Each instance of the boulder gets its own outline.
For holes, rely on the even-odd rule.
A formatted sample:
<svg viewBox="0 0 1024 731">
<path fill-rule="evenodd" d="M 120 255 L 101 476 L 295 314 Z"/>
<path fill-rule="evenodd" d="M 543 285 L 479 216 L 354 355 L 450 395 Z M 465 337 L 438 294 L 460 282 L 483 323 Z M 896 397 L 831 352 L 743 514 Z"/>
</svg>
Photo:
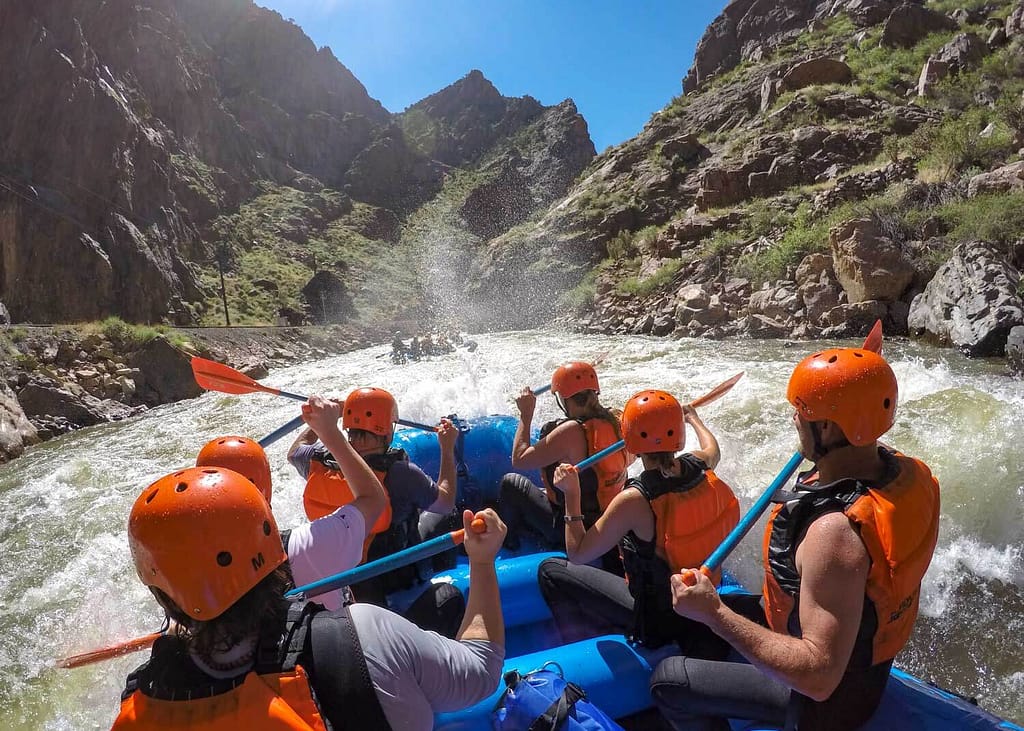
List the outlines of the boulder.
<svg viewBox="0 0 1024 731">
<path fill-rule="evenodd" d="M 977 34 L 968 32 L 958 34 L 931 57 L 937 60 L 946 62 L 950 71 L 955 74 L 971 68 L 981 61 L 988 52 L 986 44 Z"/>
<path fill-rule="evenodd" d="M 832 228 L 829 235 L 835 274 L 850 303 L 872 300 L 892 301 L 899 299 L 914 278 L 914 263 L 903 248 L 881 233 L 873 218 L 861 218 L 847 221 Z"/>
<path fill-rule="evenodd" d="M 344 282 L 333 272 L 326 270 L 321 270 L 315 274 L 302 289 L 301 293 L 316 324 L 326 324 L 343 322 L 349 319 L 355 312 L 354 304 Z"/>
<path fill-rule="evenodd" d="M 759 314 L 750 314 L 741 323 L 741 330 L 753 338 L 764 339 L 774 339 L 786 337 L 790 334 L 790 329 L 788 325 Z"/>
<path fill-rule="evenodd" d="M 822 333 L 823 337 L 839 338 L 844 337 L 854 337 L 867 334 L 876 321 L 881 319 L 884 327 L 886 321 L 889 317 L 889 303 L 873 300 L 838 305 L 827 312 L 822 319 L 822 324 L 827 325 Z"/>
<path fill-rule="evenodd" d="M 831 259 L 828 255 L 820 253 L 812 253 L 804 257 L 797 268 L 795 281 L 798 287 L 802 287 L 806 283 L 819 281 L 823 274 L 830 278 L 834 278 L 834 272 Z"/>
<path fill-rule="evenodd" d="M 893 10 L 886 21 L 879 44 L 889 48 L 910 48 L 932 33 L 944 30 L 954 30 L 958 27 L 956 22 L 947 16 L 919 5 L 904 3 Z"/>
<path fill-rule="evenodd" d="M 1007 17 L 1005 23 L 1005 33 L 1007 37 L 1012 37 L 1016 35 L 1024 35 L 1024 0 L 1020 0 Z"/>
<path fill-rule="evenodd" d="M 0 301 L 0 325 L 11 325 L 11 319 L 10 314 L 6 307 L 2 301 Z"/>
<path fill-rule="evenodd" d="M 762 315 L 770 319 L 786 323 L 801 307 L 801 302 L 792 282 L 782 282 L 774 287 L 765 288 L 755 292 L 751 295 L 748 304 L 748 308 L 751 314 Z"/>
<path fill-rule="evenodd" d="M 172 402 L 201 395 L 203 391 L 196 382 L 191 367 L 191 357 L 186 353 L 172 344 L 165 338 L 161 336 L 151 340 L 129 357 L 129 365 L 139 371 L 139 376 L 136 380 L 137 392 L 145 403 L 152 405 Z"/>
<path fill-rule="evenodd" d="M 933 57 L 930 57 L 923 66 L 917 84 L 917 95 L 920 97 L 928 97 L 937 83 L 946 77 L 949 73 L 949 64 Z"/>
<path fill-rule="evenodd" d="M 768 111 L 774 104 L 780 94 L 780 80 L 772 76 L 766 76 L 762 82 L 761 91 L 760 111 L 763 113 Z"/>
<path fill-rule="evenodd" d="M 1014 326 L 1009 332 L 1006 345 L 1006 354 L 1011 372 L 1019 376 L 1024 376 L 1024 326 Z"/>
<path fill-rule="evenodd" d="M 967 197 L 974 197 L 981 194 L 990 193 L 999 193 L 1013 191 L 1024 191 L 1024 161 L 1019 161 L 988 172 L 979 174 L 971 178 L 968 185 Z"/>
<path fill-rule="evenodd" d="M 846 63 L 837 59 L 826 57 L 816 57 L 794 64 L 784 75 L 781 80 L 780 87 L 781 91 L 793 91 L 814 85 L 831 84 L 848 84 L 852 79 L 852 71 Z"/>
<path fill-rule="evenodd" d="M 849 0 L 845 5 L 845 10 L 853 22 L 857 27 L 863 28 L 880 24 L 886 20 L 896 5 L 896 0 Z"/>
<path fill-rule="evenodd" d="M 702 284 L 692 284 L 681 287 L 676 294 L 676 299 L 679 305 L 696 309 L 701 309 L 707 307 L 710 301 L 710 295 Z"/>
<path fill-rule="evenodd" d="M 39 441 L 36 429 L 28 419 L 16 397 L 6 384 L 0 383 L 0 463 L 13 459 L 21 455 L 26 447 Z"/>
<path fill-rule="evenodd" d="M 98 399 L 88 395 L 78 396 L 68 390 L 49 384 L 31 382 L 18 392 L 18 399 L 26 416 L 32 419 L 57 418 L 67 420 L 73 427 L 82 427 L 97 424 L 106 420 Z"/>
<path fill-rule="evenodd" d="M 749 190 L 747 184 L 747 174 L 744 169 L 711 168 L 704 171 L 698 182 L 699 187 L 695 200 L 698 209 L 702 210 L 729 205 L 739 202 L 749 197 Z"/>
<path fill-rule="evenodd" d="M 942 344 L 951 344 L 969 355 L 976 356 L 1003 355 L 1010 330 L 1024 323 L 1024 302 L 1018 292 L 1021 279 L 1020 273 L 990 243 L 976 241 L 958 245 L 950 258 L 938 271 L 923 293 L 913 299 L 907 321 L 911 334 L 924 335 Z"/>
</svg>

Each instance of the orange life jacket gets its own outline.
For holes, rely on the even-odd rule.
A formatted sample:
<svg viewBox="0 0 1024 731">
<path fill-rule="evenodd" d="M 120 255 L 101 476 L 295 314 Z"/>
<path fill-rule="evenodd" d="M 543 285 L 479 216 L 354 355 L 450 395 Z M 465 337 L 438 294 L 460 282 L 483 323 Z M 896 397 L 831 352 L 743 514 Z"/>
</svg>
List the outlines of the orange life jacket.
<svg viewBox="0 0 1024 731">
<path fill-rule="evenodd" d="M 195 680 L 198 669 L 188 660 L 182 641 L 174 636 L 157 640 L 150 660 L 129 677 L 119 714 L 112 727 L 113 731 L 132 729 L 188 729 L 192 731 L 214 731 L 241 729 L 319 731 L 343 728 L 336 719 L 331 718 L 326 705 L 319 703 L 305 670 L 296 660 L 306 651 L 306 639 L 309 625 L 318 609 L 312 605 L 299 605 L 289 610 L 289 620 L 280 642 L 261 640 L 257 667 L 240 678 Z M 358 705 L 358 718 L 371 719 L 387 728 L 386 720 L 368 675 L 360 646 L 346 609 L 342 616 L 324 613 L 328 621 L 338 622 L 341 632 L 334 632 L 319 648 L 315 637 L 311 652 L 318 657 L 330 652 L 329 662 L 314 663 L 320 676 L 329 677 L 335 664 L 340 672 L 331 681 L 341 684 L 350 704 Z"/>
<path fill-rule="evenodd" d="M 628 467 L 625 450 L 621 450 L 595 463 L 592 468 L 597 476 L 597 498 L 602 513 L 614 497 L 622 490 L 626 480 Z M 580 423 L 585 432 L 587 444 L 587 456 L 593 455 L 617 442 L 620 438 L 611 424 L 603 418 L 592 418 Z"/>
<path fill-rule="evenodd" d="M 315 702 L 304 670 L 299 665 L 290 672 L 271 675 L 247 674 L 243 682 L 232 690 L 222 694 L 188 701 L 176 701 L 151 698 L 137 690 L 122 702 L 120 712 L 112 727 L 114 731 L 125 729 L 189 729 L 193 731 L 213 731 L 223 729 L 271 729 L 311 731 L 328 731 Z"/>
<path fill-rule="evenodd" d="M 858 640 L 863 646 L 854 648 L 850 667 L 872 666 L 891 660 L 908 641 L 918 612 L 921 581 L 929 565 L 937 540 L 939 513 L 939 485 L 926 465 L 918 460 L 880 448 L 891 478 L 874 487 L 849 478 L 819 488 L 815 474 L 802 475 L 795 491 L 780 494 L 780 504 L 773 509 L 766 528 L 763 547 L 765 571 L 764 592 L 765 613 L 770 627 L 775 631 L 796 636 L 799 631 L 798 607 L 800 578 L 794 561 L 798 544 L 810 523 L 828 512 L 843 512 L 856 528 L 868 552 L 871 563 L 866 585 L 866 602 Z"/>
<path fill-rule="evenodd" d="M 323 452 L 311 459 L 308 478 L 303 495 L 303 502 L 306 515 L 310 521 L 326 516 L 343 506 L 351 503 L 355 498 L 342 472 L 328 452 Z M 366 560 L 369 547 L 376 535 L 388 531 L 392 520 L 392 509 L 389 499 L 379 517 L 367 532 L 363 548 L 363 560 Z M 374 469 L 375 474 L 383 486 L 387 475 L 387 469 Z"/>
<path fill-rule="evenodd" d="M 646 645 L 656 646 L 672 639 L 659 631 L 658 624 L 670 624 L 661 618 L 673 614 L 669 581 L 670 575 L 683 569 L 700 566 L 739 522 L 739 503 L 730 487 L 694 455 L 688 453 L 679 457 L 682 469 L 681 477 L 664 478 L 657 469 L 645 471 L 641 476 L 626 483 L 626 488 L 637 488 L 650 504 L 655 518 L 654 538 L 649 541 L 642 540 L 631 531 L 619 542 L 630 591 L 634 598 L 634 639 Z M 715 572 L 714 581 L 720 582 L 720 572 Z"/>
</svg>

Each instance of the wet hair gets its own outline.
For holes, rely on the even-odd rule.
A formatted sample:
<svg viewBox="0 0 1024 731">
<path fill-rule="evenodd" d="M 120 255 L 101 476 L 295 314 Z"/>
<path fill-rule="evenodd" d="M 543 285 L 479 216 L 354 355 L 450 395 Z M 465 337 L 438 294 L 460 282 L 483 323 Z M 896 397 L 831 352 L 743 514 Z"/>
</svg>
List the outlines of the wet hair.
<svg viewBox="0 0 1024 731">
<path fill-rule="evenodd" d="M 612 425 L 617 439 L 621 440 L 622 436 L 619 415 L 600 404 L 597 392 L 588 389 L 580 392 L 568 398 L 567 401 L 572 401 L 580 410 L 579 418 L 584 419 L 599 418 Z"/>
<path fill-rule="evenodd" d="M 667 478 L 672 476 L 677 460 L 674 452 L 654 452 L 641 455 L 645 463 L 645 468 L 647 468 L 647 463 L 653 464 L 652 469 L 658 469 L 663 477 Z"/>
<path fill-rule="evenodd" d="M 261 625 L 267 621 L 285 621 L 288 604 L 281 596 L 293 586 L 286 563 L 280 566 L 263 579 L 218 617 L 207 621 L 196 620 L 180 608 L 166 593 L 155 587 L 150 587 L 157 600 L 164 608 L 168 616 L 178 625 L 177 634 L 199 657 L 208 658 L 214 654 L 226 651 L 246 638 L 257 634 Z"/>
</svg>

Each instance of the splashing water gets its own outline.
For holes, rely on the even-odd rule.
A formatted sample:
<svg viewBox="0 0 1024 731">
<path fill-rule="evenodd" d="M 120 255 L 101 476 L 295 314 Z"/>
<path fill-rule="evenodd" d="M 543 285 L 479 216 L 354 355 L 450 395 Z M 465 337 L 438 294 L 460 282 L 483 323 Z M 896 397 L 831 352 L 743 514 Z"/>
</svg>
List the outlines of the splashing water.
<svg viewBox="0 0 1024 731">
<path fill-rule="evenodd" d="M 142 488 L 166 472 L 191 464 L 200 446 L 211 437 L 235 432 L 258 438 L 297 415 L 297 403 L 264 395 L 230 396 L 209 393 L 198 399 L 158 408 L 128 422 L 93 427 L 44 444 L 0 471 L 0 728 L 61 729 L 107 728 L 114 718 L 125 675 L 143 659 L 143 653 L 71 671 L 53 669 L 55 659 L 152 631 L 159 627 L 160 612 L 133 572 L 125 532 L 128 510 Z M 1002 363 L 966 360 L 955 353 L 912 344 L 887 344 L 886 352 L 902 385 L 897 423 L 885 441 L 930 464 L 942 484 L 943 515 L 938 549 L 923 586 L 921 614 L 912 642 L 897 660 L 910 672 L 978 699 L 986 709 L 1024 722 L 1024 469 L 1018 447 L 1024 440 L 1024 384 L 1001 375 Z M 746 508 L 781 468 L 796 445 L 784 392 L 789 371 L 812 346 L 768 341 L 673 341 L 639 337 L 587 337 L 541 332 L 478 336 L 479 350 L 393 367 L 380 347 L 273 372 L 264 383 L 296 392 L 341 396 L 356 386 L 378 385 L 395 393 L 404 418 L 428 422 L 453 412 L 466 416 L 514 412 L 513 396 L 521 387 L 543 385 L 560 361 L 591 358 L 612 351 L 599 369 L 603 403 L 617 407 L 641 387 L 663 387 L 683 399 L 693 399 L 742 369 L 747 374 L 726 397 L 700 411 L 721 442 L 723 457 L 718 473 L 735 488 Z M 302 521 L 301 481 L 286 462 L 287 438 L 268 449 L 275 480 L 274 512 L 283 528 Z M 729 561 L 733 571 L 749 586 L 760 585 L 759 533 L 756 528 Z M 537 423 L 558 415 L 551 396 L 539 399 Z"/>
</svg>

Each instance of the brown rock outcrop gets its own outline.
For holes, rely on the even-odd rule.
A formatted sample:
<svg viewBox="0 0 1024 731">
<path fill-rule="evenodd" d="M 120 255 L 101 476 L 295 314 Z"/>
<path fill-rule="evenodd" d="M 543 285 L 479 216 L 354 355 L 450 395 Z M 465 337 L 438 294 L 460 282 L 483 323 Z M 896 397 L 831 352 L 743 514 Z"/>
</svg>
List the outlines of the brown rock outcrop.
<svg viewBox="0 0 1024 731">
<path fill-rule="evenodd" d="M 915 277 L 913 262 L 902 247 L 883 235 L 874 220 L 869 217 L 844 222 L 831 230 L 829 236 L 834 268 L 836 276 L 851 303 L 875 300 L 888 301 L 898 300 Z"/>
<path fill-rule="evenodd" d="M 852 71 L 846 63 L 837 59 L 826 57 L 815 57 L 797 63 L 790 68 L 781 79 L 781 91 L 791 91 L 801 89 L 809 86 L 823 84 L 846 84 L 852 80 Z"/>
<path fill-rule="evenodd" d="M 982 194 L 1015 191 L 1024 191 L 1024 161 L 1018 161 L 985 173 L 981 173 L 971 178 L 968 184 L 968 197 L 974 197 Z"/>
<path fill-rule="evenodd" d="M 893 10 L 886 21 L 880 41 L 881 46 L 892 48 L 909 48 L 928 35 L 937 31 L 957 29 L 957 22 L 943 14 L 916 4 L 904 3 Z"/>
</svg>

